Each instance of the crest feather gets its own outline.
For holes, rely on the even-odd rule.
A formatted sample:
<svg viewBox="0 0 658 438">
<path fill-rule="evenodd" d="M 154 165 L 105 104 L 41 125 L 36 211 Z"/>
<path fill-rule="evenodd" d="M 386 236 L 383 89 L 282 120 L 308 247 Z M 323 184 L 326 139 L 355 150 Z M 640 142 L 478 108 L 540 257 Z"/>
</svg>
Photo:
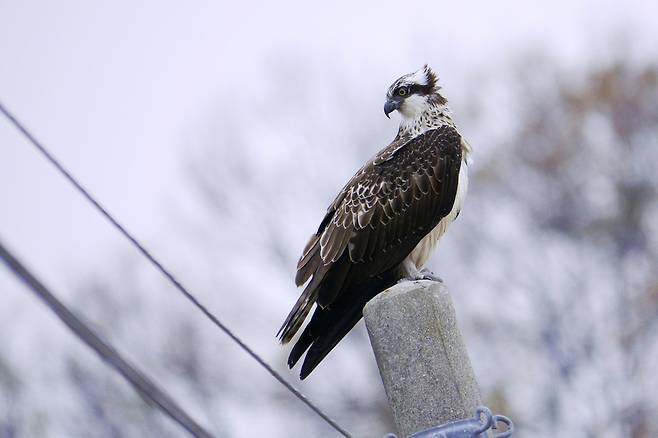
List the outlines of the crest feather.
<svg viewBox="0 0 658 438">
<path fill-rule="evenodd" d="M 430 65 L 426 64 L 423 67 L 426 78 L 426 84 L 431 87 L 435 92 L 441 88 L 436 85 L 438 80 L 437 76 L 434 72 L 429 66 Z"/>
</svg>

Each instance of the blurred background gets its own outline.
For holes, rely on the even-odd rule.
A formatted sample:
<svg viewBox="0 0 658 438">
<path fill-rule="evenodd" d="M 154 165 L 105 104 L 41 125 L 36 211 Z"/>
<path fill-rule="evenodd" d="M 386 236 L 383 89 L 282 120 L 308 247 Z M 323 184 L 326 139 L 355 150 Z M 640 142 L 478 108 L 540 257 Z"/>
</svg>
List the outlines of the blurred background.
<svg viewBox="0 0 658 438">
<path fill-rule="evenodd" d="M 0 99 L 212 310 L 292 382 L 299 372 L 284 367 L 288 349 L 279 347 L 274 335 L 299 294 L 293 283 L 295 261 L 336 193 L 359 166 L 394 137 L 398 121 L 385 119 L 382 108 L 387 87 L 398 77 L 428 63 L 435 69 L 461 129 L 475 151 L 465 209 L 441 243 L 429 266 L 448 284 L 486 404 L 516 421 L 519 437 L 658 437 L 658 64 L 658 5 L 648 1 L 553 1 L 540 7 L 518 0 L 491 2 L 332 2 L 319 5 L 291 2 L 57 2 L 0 0 Z M 6 120 L 0 120 L 0 238 L 75 310 L 166 389 L 203 424 L 221 437 L 332 437 L 336 433 L 297 401 L 188 303 L 50 167 Z M 0 437 L 180 437 L 180 429 L 151 407 L 63 327 L 5 268 L 0 273 Z M 306 394 L 358 437 L 380 437 L 394 427 L 363 323 L 359 324 L 301 386 Z"/>
</svg>

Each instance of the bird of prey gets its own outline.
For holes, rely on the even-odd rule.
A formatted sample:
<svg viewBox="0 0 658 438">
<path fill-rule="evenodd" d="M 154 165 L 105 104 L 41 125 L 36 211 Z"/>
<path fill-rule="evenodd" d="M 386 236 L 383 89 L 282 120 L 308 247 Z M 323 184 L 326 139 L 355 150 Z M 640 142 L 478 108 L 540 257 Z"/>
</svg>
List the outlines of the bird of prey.
<svg viewBox="0 0 658 438">
<path fill-rule="evenodd" d="M 297 265 L 295 281 L 298 286 L 308 283 L 277 334 L 283 345 L 288 343 L 300 329 L 315 304 L 313 315 L 289 354 L 288 364 L 291 369 L 306 351 L 300 375 L 301 379 L 306 378 L 322 360 L 362 317 L 362 309 L 370 299 L 401 280 L 439 279 L 423 267 L 448 225 L 456 219 L 462 207 L 467 189 L 467 159 L 471 149 L 453 122 L 446 98 L 441 94 L 435 73 L 426 65 L 417 71 L 400 77 L 388 89 L 384 110 L 386 116 L 397 109 L 402 118 L 397 135 L 392 142 L 364 164 L 342 189 L 329 207 L 316 232 L 310 238 Z"/>
</svg>

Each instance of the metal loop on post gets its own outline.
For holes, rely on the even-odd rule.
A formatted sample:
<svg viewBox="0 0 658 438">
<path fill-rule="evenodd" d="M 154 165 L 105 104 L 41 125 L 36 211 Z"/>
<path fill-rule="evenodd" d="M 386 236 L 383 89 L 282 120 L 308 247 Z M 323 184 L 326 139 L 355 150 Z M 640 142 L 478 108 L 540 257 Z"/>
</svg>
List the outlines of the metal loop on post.
<svg viewBox="0 0 658 438">
<path fill-rule="evenodd" d="M 412 434 L 409 438 L 488 438 L 487 430 L 498 428 L 498 423 L 504 423 L 507 427 L 507 431 L 493 435 L 493 438 L 506 438 L 512 436 L 514 429 L 512 421 L 508 418 L 502 415 L 493 415 L 488 407 L 480 406 L 475 409 L 474 416 L 470 418 L 451 422 Z M 395 434 L 388 434 L 383 438 L 396 438 Z"/>
</svg>

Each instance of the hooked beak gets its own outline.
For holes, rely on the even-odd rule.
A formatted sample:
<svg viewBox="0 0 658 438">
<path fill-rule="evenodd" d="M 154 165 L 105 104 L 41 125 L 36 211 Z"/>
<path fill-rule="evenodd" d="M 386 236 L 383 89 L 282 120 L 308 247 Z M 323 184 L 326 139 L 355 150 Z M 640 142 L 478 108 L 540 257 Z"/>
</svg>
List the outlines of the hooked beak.
<svg viewBox="0 0 658 438">
<path fill-rule="evenodd" d="M 384 112 L 387 117 L 390 118 L 389 114 L 394 111 L 399 109 L 401 105 L 402 101 L 399 99 L 394 98 L 387 100 L 384 106 Z"/>
</svg>

